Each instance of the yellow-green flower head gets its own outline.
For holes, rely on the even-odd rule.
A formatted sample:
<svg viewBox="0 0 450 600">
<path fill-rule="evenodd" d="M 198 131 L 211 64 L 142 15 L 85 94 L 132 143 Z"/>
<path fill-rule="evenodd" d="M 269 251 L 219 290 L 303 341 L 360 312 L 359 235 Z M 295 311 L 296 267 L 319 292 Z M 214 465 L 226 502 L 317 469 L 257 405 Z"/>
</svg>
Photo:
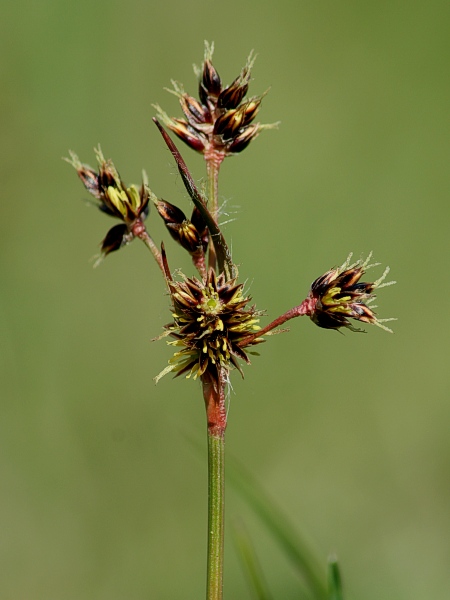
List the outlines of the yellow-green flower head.
<svg viewBox="0 0 450 600">
<path fill-rule="evenodd" d="M 70 159 L 66 160 L 76 168 L 80 178 L 88 191 L 99 201 L 99 209 L 107 214 L 118 218 L 125 222 L 130 223 L 140 217 L 145 217 L 148 213 L 148 205 L 150 197 L 150 190 L 144 180 L 140 190 L 134 185 L 126 187 L 122 181 L 111 159 L 105 160 L 100 148 L 95 149 L 98 165 L 98 173 L 87 165 L 81 163 L 76 153 L 70 152 Z"/>
<path fill-rule="evenodd" d="M 178 376 L 184 374 L 195 379 L 207 373 L 209 379 L 217 383 L 220 369 L 228 371 L 235 366 L 242 374 L 237 358 L 250 363 L 246 353 L 240 344 L 242 340 L 259 329 L 258 325 L 260 313 L 254 306 L 246 307 L 251 298 L 243 296 L 243 284 L 236 284 L 236 280 L 226 281 L 224 274 L 216 276 L 214 270 L 210 269 L 204 282 L 195 278 L 185 278 L 181 281 L 168 281 L 172 303 L 173 322 L 166 326 L 166 334 L 174 338 L 169 344 L 179 348 L 169 362 L 169 366 L 158 375 L 156 381 L 169 372 L 173 372 Z M 248 345 L 253 345 L 265 341 L 261 338 L 255 338 Z"/>
<path fill-rule="evenodd" d="M 320 327 L 331 329 L 348 328 L 353 331 L 363 331 L 351 325 L 350 318 L 361 322 L 375 325 L 387 331 L 392 332 L 392 330 L 382 324 L 396 319 L 377 319 L 374 309 L 373 302 L 375 298 L 374 290 L 394 284 L 396 281 L 384 282 L 390 268 L 386 268 L 381 277 L 374 282 L 368 283 L 360 281 L 361 278 L 369 268 L 380 265 L 380 263 L 369 264 L 372 256 L 371 252 L 365 261 L 359 260 L 350 264 L 352 253 L 341 266 L 330 270 L 313 282 L 306 303 L 308 307 L 307 313 L 313 322 Z"/>
</svg>

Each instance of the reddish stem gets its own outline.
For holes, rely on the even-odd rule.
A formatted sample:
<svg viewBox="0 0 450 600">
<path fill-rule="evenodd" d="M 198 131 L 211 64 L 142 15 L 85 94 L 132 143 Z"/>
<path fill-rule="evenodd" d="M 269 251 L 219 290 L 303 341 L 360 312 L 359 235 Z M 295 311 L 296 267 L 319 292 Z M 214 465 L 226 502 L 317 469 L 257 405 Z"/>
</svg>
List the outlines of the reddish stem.
<svg viewBox="0 0 450 600">
<path fill-rule="evenodd" d="M 253 334 L 248 335 L 239 342 L 239 346 L 243 347 L 249 344 L 256 339 L 266 334 L 276 328 L 279 327 L 289 320 L 296 317 L 310 315 L 314 309 L 317 299 L 308 296 L 301 304 L 289 310 L 285 313 L 277 318 L 262 329 Z"/>
<path fill-rule="evenodd" d="M 206 280 L 207 272 L 205 260 L 205 255 L 202 248 L 200 250 L 192 254 L 192 260 L 195 267 L 197 269 L 203 280 Z"/>
<path fill-rule="evenodd" d="M 217 381 L 207 372 L 203 375 L 202 380 L 207 420 L 208 433 L 215 436 L 224 437 L 227 422 L 227 418 L 225 404 L 225 397 L 226 373 L 222 368 L 219 373 L 219 380 Z"/>
</svg>

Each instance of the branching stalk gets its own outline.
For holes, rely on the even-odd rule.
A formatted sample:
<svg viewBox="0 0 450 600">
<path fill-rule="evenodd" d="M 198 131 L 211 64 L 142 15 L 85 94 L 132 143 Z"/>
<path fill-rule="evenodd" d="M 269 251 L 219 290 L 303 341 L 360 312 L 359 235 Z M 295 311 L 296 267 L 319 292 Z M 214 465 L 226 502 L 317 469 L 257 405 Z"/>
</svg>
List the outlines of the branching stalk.
<svg viewBox="0 0 450 600">
<path fill-rule="evenodd" d="M 206 193 L 200 192 L 178 148 L 157 118 L 153 119 L 176 163 L 184 185 L 195 207 L 190 221 L 181 209 L 156 197 L 150 189 L 144 172 L 141 187 L 125 185 L 111 159 L 106 160 L 99 148 L 95 150 L 98 166 L 96 170 L 81 162 L 73 151 L 67 160 L 76 170 L 85 188 L 95 198 L 95 203 L 102 212 L 121 221 L 108 231 L 101 245 L 101 259 L 139 237 L 151 252 L 163 274 L 170 299 L 172 318 L 160 338 L 170 336 L 176 351 L 154 382 L 169 373 L 201 381 L 207 416 L 208 476 L 207 600 L 222 600 L 224 552 L 224 462 L 226 424 L 225 392 L 231 370 L 237 369 L 242 373 L 239 361 L 250 363 L 246 350 L 293 318 L 306 315 L 321 328 L 338 330 L 343 327 L 358 331 L 349 319 L 372 324 L 391 332 L 383 323 L 394 319 L 378 319 L 374 310 L 375 290 L 395 283 L 385 281 L 389 268 L 374 282 L 361 280 L 366 271 L 379 263 L 371 264 L 371 257 L 351 263 L 351 253 L 341 266 L 332 268 L 314 281 L 305 300 L 257 331 L 260 314 L 237 280 L 237 269 L 219 225 L 219 206 L 218 183 L 220 167 L 224 158 L 242 152 L 261 131 L 274 127 L 254 122 L 264 95 L 247 97 L 254 57 L 252 52 L 239 76 L 226 87 L 212 63 L 213 44 L 206 43 L 203 65 L 199 71 L 199 101 L 185 92 L 181 84 L 173 82 L 175 94 L 180 100 L 184 118 L 171 118 L 157 105 L 158 119 L 192 149 L 203 154 L 206 163 L 208 186 Z M 292 526 L 272 505 L 249 477 L 244 476 L 239 483 L 244 495 L 301 572 L 316 598 L 342 599 L 339 569 L 334 558 L 330 563 L 330 597 L 326 593 L 321 575 L 303 544 L 292 533 Z M 144 225 L 151 201 L 155 204 L 171 235 L 190 255 L 200 277 L 188 277 L 179 271 L 171 272 L 163 242 L 159 250 Z M 265 589 L 249 544 L 244 541 L 241 545 L 252 578 L 261 600 L 270 598 Z"/>
<path fill-rule="evenodd" d="M 285 313 L 274 320 L 266 326 L 255 333 L 247 336 L 240 341 L 240 345 L 244 346 L 249 344 L 254 340 L 262 336 L 279 327 L 289 320 L 293 318 L 309 314 L 310 308 L 310 300 L 308 298 L 299 305 L 289 310 Z"/>
</svg>

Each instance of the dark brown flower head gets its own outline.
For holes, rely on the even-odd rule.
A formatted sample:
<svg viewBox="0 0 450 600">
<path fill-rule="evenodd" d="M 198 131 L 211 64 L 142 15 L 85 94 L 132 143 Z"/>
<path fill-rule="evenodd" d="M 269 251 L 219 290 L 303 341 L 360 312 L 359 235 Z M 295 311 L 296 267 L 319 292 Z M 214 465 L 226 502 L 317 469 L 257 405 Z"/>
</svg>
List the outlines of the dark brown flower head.
<svg viewBox="0 0 450 600">
<path fill-rule="evenodd" d="M 194 208 L 194 211 L 190 221 L 186 216 L 183 211 L 174 205 L 163 200 L 155 199 L 154 203 L 168 230 L 173 239 L 191 254 L 205 251 L 208 241 L 207 230 L 206 226 L 198 210 Z M 206 233 L 206 240 L 204 239 Z"/>
<path fill-rule="evenodd" d="M 184 115 L 182 119 L 169 117 L 159 106 L 155 106 L 158 112 L 158 118 L 181 139 L 193 149 L 202 153 L 207 157 L 214 155 L 220 160 L 227 156 L 240 152 L 264 129 L 276 127 L 273 125 L 251 124 L 258 112 L 263 96 L 255 97 L 243 102 L 248 90 L 251 73 L 255 58 L 252 52 L 239 76 L 228 86 L 224 86 L 218 73 L 212 63 L 213 45 L 205 43 L 205 56 L 202 68 L 195 70 L 199 80 L 199 101 L 185 92 L 183 86 L 172 80 L 174 90 L 169 90 L 178 97 Z"/>
<path fill-rule="evenodd" d="M 127 226 L 123 223 L 114 226 L 108 231 L 105 237 L 102 241 L 101 246 L 101 250 L 103 257 L 114 251 L 118 250 L 123 246 L 132 241 L 133 236 L 128 230 Z"/>
<path fill-rule="evenodd" d="M 218 98 L 221 93 L 222 87 L 221 79 L 217 71 L 211 62 L 213 49 L 212 47 L 210 52 L 206 50 L 202 73 L 198 72 L 199 80 L 199 99 L 206 105 L 211 98 Z"/>
<path fill-rule="evenodd" d="M 349 318 L 365 323 L 373 324 L 387 331 L 393 332 L 382 323 L 396 319 L 378 319 L 372 309 L 376 308 L 372 304 L 376 296 L 373 292 L 377 289 L 394 284 L 394 281 L 383 283 L 389 271 L 389 267 L 387 267 L 381 277 L 373 283 L 359 281 L 368 269 L 381 263 L 369 264 L 372 254 L 371 252 L 365 261 L 359 260 L 350 265 L 352 253 L 341 267 L 332 269 L 314 281 L 307 299 L 303 302 L 307 308 L 306 312 L 313 322 L 320 327 L 331 329 L 338 329 L 345 327 L 353 331 L 364 331 L 353 326 L 349 320 Z"/>
<path fill-rule="evenodd" d="M 169 372 L 173 372 L 178 376 L 184 374 L 195 379 L 207 373 L 209 379 L 217 383 L 220 369 L 228 371 L 235 366 L 242 374 L 238 359 L 250 363 L 249 359 L 239 342 L 259 329 L 258 323 L 261 313 L 253 306 L 247 307 L 251 299 L 243 294 L 243 284 L 237 284 L 235 279 L 226 281 L 224 274 L 216 276 L 214 270 L 210 269 L 205 280 L 184 277 L 182 281 L 168 281 L 172 303 L 172 309 L 174 321 L 166 326 L 166 334 L 174 338 L 169 344 L 179 348 L 169 361 L 169 365 L 156 377 L 156 381 Z M 248 345 L 253 345 L 262 342 L 263 338 L 255 338 Z"/>
<path fill-rule="evenodd" d="M 127 188 L 122 181 L 112 161 L 104 158 L 100 148 L 95 150 L 98 163 L 98 172 L 87 165 L 81 163 L 76 153 L 70 152 L 70 159 L 66 159 L 77 171 L 80 178 L 88 192 L 96 198 L 98 208 L 103 212 L 124 222 L 115 226 L 109 230 L 102 243 L 101 251 L 104 256 L 130 242 L 134 237 L 136 231 L 148 215 L 151 192 L 147 184 L 145 174 L 143 182 L 139 190 L 134 184 Z"/>
<path fill-rule="evenodd" d="M 190 221 L 194 226 L 199 234 L 202 245 L 203 252 L 206 253 L 209 243 L 209 231 L 207 226 L 198 208 L 194 207 L 191 217 Z"/>
</svg>

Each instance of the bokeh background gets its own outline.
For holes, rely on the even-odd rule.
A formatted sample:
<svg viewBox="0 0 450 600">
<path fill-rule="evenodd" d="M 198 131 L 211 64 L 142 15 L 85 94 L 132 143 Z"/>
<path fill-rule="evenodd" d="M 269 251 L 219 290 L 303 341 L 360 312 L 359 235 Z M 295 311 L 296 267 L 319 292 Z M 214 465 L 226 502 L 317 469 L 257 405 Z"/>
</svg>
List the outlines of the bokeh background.
<svg viewBox="0 0 450 600">
<path fill-rule="evenodd" d="M 205 457 L 192 440 L 204 447 L 205 427 L 199 382 L 165 379 L 155 386 L 152 380 L 172 353 L 164 342 L 151 342 L 170 317 L 160 273 L 138 240 L 94 269 L 90 261 L 111 222 L 84 202 L 88 199 L 73 169 L 61 160 L 73 148 L 85 162 L 94 163 L 93 147 L 100 142 L 127 182 L 138 182 L 145 167 L 154 193 L 189 210 L 186 195 L 170 156 L 151 121 L 156 103 L 178 116 L 177 99 L 163 90 L 174 77 L 190 91 L 197 90 L 191 63 L 202 61 L 204 39 L 216 41 L 215 64 L 226 83 L 237 75 L 252 47 L 258 54 L 251 90 L 256 95 L 271 87 L 260 112 L 262 122 L 282 121 L 279 130 L 263 133 L 243 154 L 224 163 L 219 191 L 230 221 L 225 227 L 242 279 L 247 281 L 256 303 L 272 318 L 304 299 L 312 280 L 353 252 L 358 258 L 371 250 L 399 283 L 379 293 L 379 316 L 398 316 L 393 336 L 371 326 L 367 335 L 320 330 L 307 319 L 292 321 L 291 332 L 271 339 L 245 371 L 245 382 L 235 373 L 229 411 L 228 452 L 248 468 L 311 544 L 324 566 L 329 552 L 337 552 L 343 571 L 347 599 L 416 600 L 450 598 L 450 578 L 449 217 L 449 3 L 445 1 L 230 1 L 152 2 L 26 0 L 16 3 L 2 1 L 0 27 L 1 244 L 0 561 L 0 596 L 6 600 L 121 600 L 197 598 L 204 597 L 206 480 Z M 299 598 L 297 576 L 250 509 L 230 487 L 227 498 L 227 519 L 239 514 L 247 524 L 275 598 Z M 250 598 L 228 529 L 225 584 L 227 598 Z M 155 240 L 166 240 L 171 264 L 191 273 L 188 261 L 153 213 L 148 223 Z M 204 176 L 203 159 L 184 147 L 185 158 L 199 182 Z"/>
</svg>

